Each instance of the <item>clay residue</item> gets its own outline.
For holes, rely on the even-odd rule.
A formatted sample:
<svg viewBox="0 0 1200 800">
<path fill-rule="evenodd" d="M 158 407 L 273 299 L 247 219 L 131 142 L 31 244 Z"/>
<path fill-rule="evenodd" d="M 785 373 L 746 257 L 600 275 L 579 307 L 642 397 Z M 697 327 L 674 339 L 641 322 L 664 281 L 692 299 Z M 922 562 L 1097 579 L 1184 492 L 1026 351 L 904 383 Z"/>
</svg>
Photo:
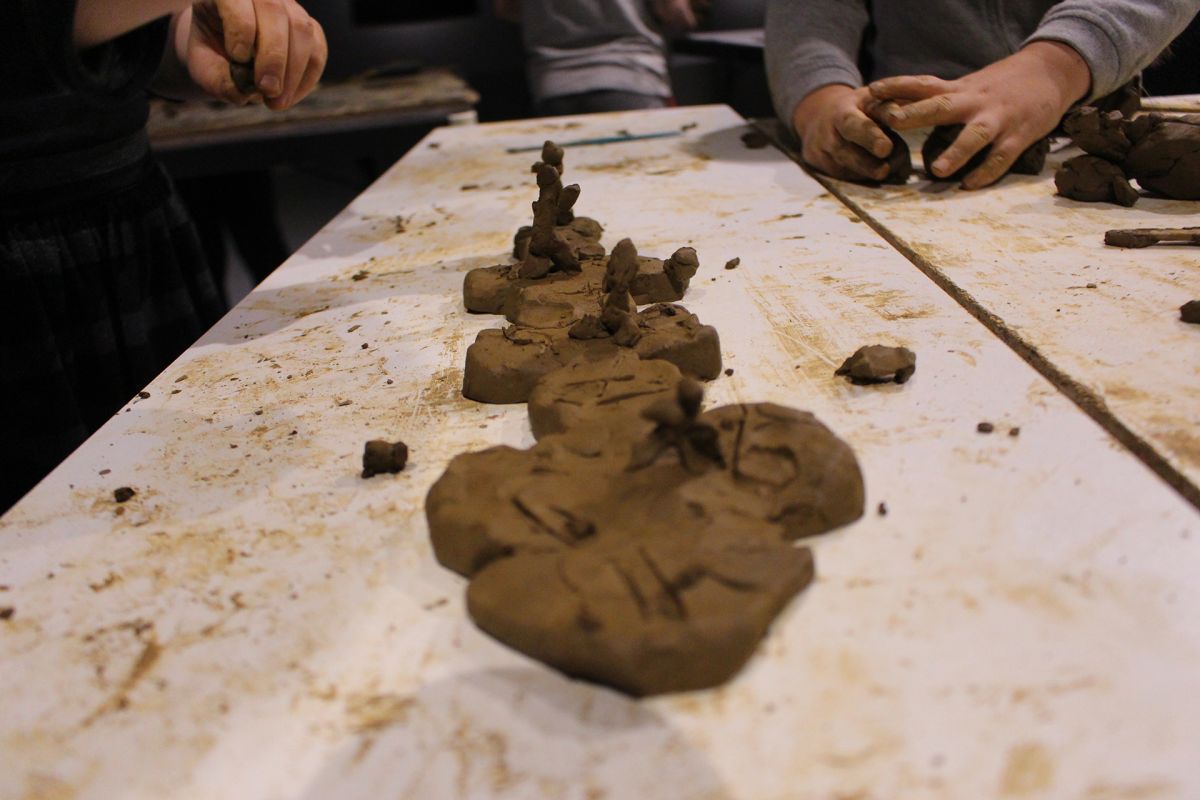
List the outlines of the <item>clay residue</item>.
<svg viewBox="0 0 1200 800">
<path fill-rule="evenodd" d="M 880 345 L 862 346 L 839 366 L 834 375 L 845 376 L 853 383 L 861 385 L 891 382 L 903 384 L 912 376 L 916 367 L 916 354 L 906 348 Z"/>
<path fill-rule="evenodd" d="M 643 409 L 641 424 L 618 423 L 604 435 L 577 429 L 545 436 L 529 451 L 500 447 L 456 457 L 428 495 L 425 505 L 435 552 L 442 564 L 469 577 L 467 608 L 478 625 L 499 640 L 569 675 L 601 682 L 637 696 L 710 687 L 731 678 L 750 657 L 776 615 L 813 577 L 812 553 L 788 544 L 790 540 L 827 531 L 860 517 L 864 507 L 861 475 L 851 450 L 810 415 L 771 404 L 729 406 L 702 413 L 699 385 L 684 381 Z"/>
<path fill-rule="evenodd" d="M 932 170 L 932 164 L 957 138 L 964 128 L 962 124 L 945 126 L 937 126 L 929 134 L 922 147 L 922 155 L 924 170 L 930 180 L 960 181 L 968 174 L 983 164 L 991 150 L 991 145 L 986 146 L 969 159 L 967 163 L 951 175 L 943 177 L 935 176 Z M 1050 144 L 1048 138 L 1042 138 L 1035 142 L 1022 152 L 1007 171 L 1014 174 L 1038 175 L 1044 167 Z"/>
<path fill-rule="evenodd" d="M 408 454 L 408 447 L 404 442 L 400 441 L 392 443 L 384 440 L 372 440 L 365 443 L 362 461 L 362 479 L 370 478 L 378 474 L 391 473 L 397 473 L 403 470 L 407 464 Z"/>
</svg>

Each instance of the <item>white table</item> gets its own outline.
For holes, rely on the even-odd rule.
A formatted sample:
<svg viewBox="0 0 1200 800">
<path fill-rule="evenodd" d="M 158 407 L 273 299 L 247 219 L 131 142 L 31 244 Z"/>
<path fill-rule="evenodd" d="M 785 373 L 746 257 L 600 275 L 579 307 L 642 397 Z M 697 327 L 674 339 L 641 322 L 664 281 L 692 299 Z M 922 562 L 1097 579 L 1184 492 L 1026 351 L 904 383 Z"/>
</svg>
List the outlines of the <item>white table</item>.
<svg viewBox="0 0 1200 800">
<path fill-rule="evenodd" d="M 276 272 L 0 522 L 0 603 L 16 610 L 0 627 L 0 668 L 7 694 L 0 725 L 0 796 L 23 798 L 863 798 L 1192 798 L 1200 795 L 1200 514 L 1014 352 L 780 152 L 742 146 L 743 122 L 725 107 L 708 107 L 436 130 Z M 781 617 L 745 671 L 721 689 L 641 701 L 563 677 L 487 638 L 465 616 L 462 580 L 433 561 L 422 511 L 423 494 L 458 451 L 531 441 L 523 406 L 483 406 L 462 399 L 458 390 L 466 345 L 497 318 L 467 316 L 458 294 L 465 269 L 502 260 L 533 196 L 528 154 L 507 155 L 504 148 L 543 140 L 686 129 L 680 137 L 568 150 L 566 178 L 584 185 L 579 210 L 605 222 L 608 245 L 628 234 L 649 254 L 694 244 L 703 264 L 685 303 L 720 330 L 731 376 L 711 385 L 710 402 L 775 401 L 811 410 L 856 448 L 867 480 L 869 514 L 844 530 L 813 540 L 819 578 Z M 861 343 L 902 342 L 918 351 L 918 372 L 906 386 L 853 387 L 831 373 Z M 405 438 L 414 454 L 406 472 L 364 481 L 357 476 L 362 443 L 370 437 Z M 139 493 L 119 508 L 111 490 L 125 484 Z"/>
</svg>

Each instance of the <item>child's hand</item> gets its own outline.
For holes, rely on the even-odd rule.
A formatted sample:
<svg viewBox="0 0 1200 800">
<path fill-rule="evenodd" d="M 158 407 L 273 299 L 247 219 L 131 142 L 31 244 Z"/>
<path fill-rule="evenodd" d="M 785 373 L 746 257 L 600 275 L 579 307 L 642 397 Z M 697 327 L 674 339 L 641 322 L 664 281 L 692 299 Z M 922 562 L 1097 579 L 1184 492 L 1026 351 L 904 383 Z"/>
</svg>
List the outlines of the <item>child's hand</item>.
<svg viewBox="0 0 1200 800">
<path fill-rule="evenodd" d="M 238 90 L 230 73 L 230 63 L 254 63 L 254 85 L 268 107 L 278 111 L 290 107 L 310 93 L 322 74 L 327 58 L 327 46 L 322 27 L 294 0 L 198 0 L 181 14 L 176 30 L 176 48 L 193 81 L 208 94 L 242 105 L 254 97 Z"/>
<path fill-rule="evenodd" d="M 1091 79 L 1089 67 L 1074 49 L 1058 42 L 1036 41 L 1015 54 L 957 80 L 946 81 L 932 76 L 901 76 L 877 80 L 868 87 L 874 99 L 887 103 L 878 110 L 879 118 L 894 129 L 901 130 L 938 125 L 965 124 L 957 140 L 932 164 L 933 173 L 941 178 L 955 172 L 985 146 L 992 145 L 986 161 L 963 179 L 965 189 L 981 188 L 999 179 L 1026 148 L 1051 132 L 1071 105 L 1087 94 Z"/>
<path fill-rule="evenodd" d="M 802 156 L 805 162 L 821 172 L 837 178 L 851 180 L 882 180 L 888 173 L 886 158 L 891 152 L 893 144 L 869 115 L 876 103 L 866 88 L 854 89 L 847 85 L 831 84 L 819 88 L 808 94 L 797 106 L 793 115 L 793 123 L 802 143 Z"/>
</svg>

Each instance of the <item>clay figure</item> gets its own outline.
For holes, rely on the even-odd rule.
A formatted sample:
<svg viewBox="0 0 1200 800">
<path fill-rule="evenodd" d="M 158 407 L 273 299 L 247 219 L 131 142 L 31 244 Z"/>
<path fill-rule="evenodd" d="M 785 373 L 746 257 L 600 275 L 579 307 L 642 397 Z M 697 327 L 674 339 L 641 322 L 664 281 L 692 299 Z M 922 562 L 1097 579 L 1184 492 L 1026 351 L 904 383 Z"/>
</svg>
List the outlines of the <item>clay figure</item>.
<svg viewBox="0 0 1200 800">
<path fill-rule="evenodd" d="M 1119 111 L 1103 112 L 1092 106 L 1084 106 L 1068 114 L 1063 121 L 1063 129 L 1076 145 L 1080 147 L 1085 153 L 1117 163 L 1123 161 L 1132 146 L 1125 129 L 1124 119 Z"/>
<path fill-rule="evenodd" d="M 1098 156 L 1082 155 L 1066 160 L 1055 173 L 1054 180 L 1059 194 L 1067 198 L 1088 202 L 1109 202 L 1128 207 L 1134 205 L 1139 198 L 1139 194 L 1130 184 L 1120 167 Z"/>
<path fill-rule="evenodd" d="M 1170 198 L 1181 200 L 1200 200 L 1200 115 L 1187 115 L 1175 119 L 1152 114 L 1132 121 L 1125 128 L 1133 144 L 1122 164 L 1126 174 L 1137 181 L 1142 188 Z"/>
</svg>

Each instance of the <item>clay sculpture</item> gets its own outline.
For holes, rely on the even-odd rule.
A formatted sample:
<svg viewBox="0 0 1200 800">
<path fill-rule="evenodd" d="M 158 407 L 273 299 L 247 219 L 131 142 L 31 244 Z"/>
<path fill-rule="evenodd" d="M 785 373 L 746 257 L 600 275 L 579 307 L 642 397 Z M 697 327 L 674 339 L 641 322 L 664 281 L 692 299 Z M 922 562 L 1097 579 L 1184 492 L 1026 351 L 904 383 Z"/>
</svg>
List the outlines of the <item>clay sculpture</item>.
<svg viewBox="0 0 1200 800">
<path fill-rule="evenodd" d="M 466 607 L 479 627 L 504 643 L 571 676 L 604 683 L 637 696 L 710 687 L 729 679 L 747 661 L 776 615 L 813 577 L 812 553 L 789 542 L 852 522 L 863 513 L 862 477 L 851 449 L 809 414 L 771 404 L 725 406 L 701 414 L 702 388 L 687 379 L 643 408 L 637 424 L 615 420 L 605 436 L 584 428 L 546 435 L 529 451 L 502 447 L 457 456 L 427 495 L 426 508 L 434 550 L 441 564 L 470 578 Z M 626 373 L 622 366 L 606 378 L 615 380 Z"/>
</svg>

